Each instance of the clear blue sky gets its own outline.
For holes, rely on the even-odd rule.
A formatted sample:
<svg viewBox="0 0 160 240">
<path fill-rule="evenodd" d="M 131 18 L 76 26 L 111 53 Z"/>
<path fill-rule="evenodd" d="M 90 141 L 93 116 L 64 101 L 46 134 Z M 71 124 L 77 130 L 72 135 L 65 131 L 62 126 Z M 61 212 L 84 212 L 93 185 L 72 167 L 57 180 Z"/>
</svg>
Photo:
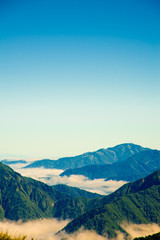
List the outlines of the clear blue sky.
<svg viewBox="0 0 160 240">
<path fill-rule="evenodd" d="M 145 146 L 160 149 L 160 13 L 160 2 L 156 0 L 120 0 L 101 0 L 97 1 L 83 0 L 33 0 L 21 0 L 9 1 L 1 0 L 0 5 L 0 147 L 0 155 L 11 154 L 42 158 L 47 157 L 56 157 L 74 155 L 104 147 L 104 148 L 126 142 L 132 142 Z"/>
</svg>

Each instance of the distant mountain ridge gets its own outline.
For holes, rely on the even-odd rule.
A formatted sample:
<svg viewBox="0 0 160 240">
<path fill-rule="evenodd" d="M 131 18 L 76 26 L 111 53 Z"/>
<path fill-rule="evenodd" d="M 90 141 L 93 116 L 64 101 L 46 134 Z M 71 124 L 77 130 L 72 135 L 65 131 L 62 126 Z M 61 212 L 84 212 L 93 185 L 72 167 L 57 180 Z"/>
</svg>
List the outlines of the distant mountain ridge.
<svg viewBox="0 0 160 240">
<path fill-rule="evenodd" d="M 39 167 L 50 168 L 63 169 L 63 170 L 76 168 L 88 165 L 92 165 L 96 164 L 100 165 L 107 164 L 111 164 L 118 161 L 123 161 L 137 153 L 138 153 L 147 149 L 142 147 L 141 146 L 129 143 L 125 143 L 127 144 L 121 144 L 116 146 L 112 148 L 102 149 L 100 149 L 94 152 L 88 152 L 77 156 L 71 157 L 61 158 L 57 160 L 55 160 L 45 159 L 36 161 L 26 166 L 25 168 L 35 168 Z"/>
<path fill-rule="evenodd" d="M 86 176 L 87 177 L 91 179 L 106 178 L 106 180 L 115 180 L 120 181 L 118 180 L 129 181 L 134 181 L 138 179 L 146 176 L 159 169 L 160 169 L 160 151 L 156 150 L 146 150 L 138 153 L 128 158 L 127 160 L 111 164 L 101 165 L 93 165 L 81 167 L 82 168 L 69 169 L 60 174 L 60 176 L 80 175 Z"/>
<path fill-rule="evenodd" d="M 82 227 L 86 230 L 94 230 L 99 234 L 104 236 L 106 235 L 110 238 L 117 236 L 117 231 L 125 232 L 122 225 L 121 225 L 123 221 L 139 224 L 155 223 L 160 224 L 160 169 L 145 178 L 139 180 L 135 182 L 124 185 L 114 193 L 96 202 L 92 209 L 83 214 L 72 221 L 63 229 L 68 233 L 72 233 L 78 230 Z"/>
<path fill-rule="evenodd" d="M 18 163 L 23 164 L 27 164 L 27 161 L 23 160 L 13 160 L 3 159 L 5 160 L 1 160 L 1 163 L 8 165 L 16 164 L 20 164 Z"/>
</svg>

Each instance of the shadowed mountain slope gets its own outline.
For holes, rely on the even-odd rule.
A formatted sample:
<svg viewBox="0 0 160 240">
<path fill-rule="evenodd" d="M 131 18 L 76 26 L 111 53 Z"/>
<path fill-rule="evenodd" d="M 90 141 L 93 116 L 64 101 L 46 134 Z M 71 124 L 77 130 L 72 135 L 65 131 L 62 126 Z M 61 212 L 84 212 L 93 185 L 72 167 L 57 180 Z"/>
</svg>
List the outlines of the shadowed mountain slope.
<svg viewBox="0 0 160 240">
<path fill-rule="evenodd" d="M 91 179 L 106 178 L 106 180 L 116 180 L 133 181 L 146 176 L 151 173 L 159 169 L 160 167 L 160 151 L 156 150 L 146 150 L 132 156 L 126 160 L 122 162 L 117 162 L 112 164 L 100 165 L 93 165 L 81 167 L 82 168 L 69 169 L 65 171 L 60 175 L 62 176 L 79 175 L 83 175 Z"/>
<path fill-rule="evenodd" d="M 89 192 L 78 188 L 69 186 L 62 184 L 56 184 L 58 185 L 54 185 L 53 188 L 60 192 L 61 192 L 68 195 L 73 198 L 78 197 L 80 197 L 92 199 L 98 198 L 103 196 L 96 193 Z"/>
</svg>

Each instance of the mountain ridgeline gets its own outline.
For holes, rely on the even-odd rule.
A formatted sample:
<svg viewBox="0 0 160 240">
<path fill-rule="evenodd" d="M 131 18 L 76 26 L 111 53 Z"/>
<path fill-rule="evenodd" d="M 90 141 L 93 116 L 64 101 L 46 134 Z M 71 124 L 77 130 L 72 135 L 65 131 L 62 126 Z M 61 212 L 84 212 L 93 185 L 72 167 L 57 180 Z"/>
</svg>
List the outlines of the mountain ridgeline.
<svg viewBox="0 0 160 240">
<path fill-rule="evenodd" d="M 5 159 L 0 162 L 7 165 L 18 164 L 27 164 L 27 161 L 23 160 L 9 160 Z"/>
<path fill-rule="evenodd" d="M 157 170 L 160 169 L 160 151 L 156 150 L 146 150 L 138 153 L 128 158 L 127 160 L 118 162 L 112 164 L 98 165 L 90 165 L 79 168 L 65 170 L 61 175 L 62 176 L 79 175 L 83 175 L 91 179 L 105 178 L 107 180 L 115 180 L 134 181 L 140 178 L 144 177 Z"/>
<path fill-rule="evenodd" d="M 125 221 L 129 223 L 143 224 L 154 223 L 160 224 L 160 169 L 158 171 L 144 178 L 132 183 L 127 184 L 123 186 L 118 190 L 114 193 L 96 202 L 94 208 L 88 211 L 80 216 L 76 218 L 72 221 L 63 229 L 68 233 L 72 233 L 78 230 L 82 227 L 86 230 L 92 230 L 96 231 L 99 235 L 108 235 L 109 238 L 115 237 L 117 235 L 117 231 L 126 232 L 123 228 L 122 222 Z"/>
<path fill-rule="evenodd" d="M 45 184 L 30 178 L 23 177 L 4 164 L 0 163 L 0 220 L 6 219 L 13 220 L 19 220 L 26 221 L 32 219 L 43 218 L 74 219 L 63 229 L 68 233 L 72 233 L 78 230 L 82 227 L 87 230 L 93 230 L 103 236 L 108 235 L 109 238 L 115 237 L 118 230 L 126 234 L 122 224 L 124 221 L 139 224 L 155 223 L 160 224 L 160 170 L 157 171 L 146 177 L 131 183 L 126 184 L 116 191 L 108 196 L 102 197 L 82 191 L 75 188 L 59 185 L 51 187 Z"/>
<path fill-rule="evenodd" d="M 118 161 L 123 161 L 127 159 L 135 154 L 145 150 L 147 149 L 138 145 L 132 144 L 122 144 L 111 148 L 103 149 L 99 149 L 98 151 L 92 152 L 88 152 L 78 156 L 61 158 L 57 160 L 52 160 L 48 159 L 38 160 L 26 166 L 25 168 L 37 168 L 41 167 L 48 168 L 53 168 L 66 170 L 66 169 L 82 167 L 82 166 L 98 164 L 99 165 L 107 164 L 111 164 Z"/>
<path fill-rule="evenodd" d="M 86 210 L 91 208 L 93 200 L 85 197 L 86 196 L 73 198 L 72 197 L 55 189 L 41 182 L 34 180 L 30 178 L 24 177 L 14 171 L 9 167 L 1 163 L 0 164 L 0 220 L 3 220 L 5 218 L 11 220 L 19 220 L 26 221 L 30 219 L 45 218 L 51 218 L 55 217 L 61 219 L 72 219 L 78 216 L 86 211 Z M 93 194 L 87 193 L 91 196 Z"/>
<path fill-rule="evenodd" d="M 133 144 L 122 144 L 113 148 L 105 149 L 101 149 L 96 152 L 83 154 L 75 157 L 56 160 L 58 161 L 48 160 L 37 161 L 33 163 L 32 167 L 44 166 L 50 169 L 50 161 L 54 164 L 59 164 L 54 168 L 61 168 L 64 163 L 63 169 L 83 164 L 90 162 L 90 166 L 83 166 L 73 169 L 66 170 L 61 176 L 75 174 L 82 174 L 92 179 L 96 178 L 100 178 L 116 180 L 135 181 L 126 184 L 108 196 L 103 196 L 61 184 L 53 186 L 49 186 L 41 182 L 20 175 L 4 164 L 0 162 L 0 220 L 8 219 L 9 220 L 20 220 L 25 221 L 33 219 L 43 218 L 72 219 L 64 229 L 68 234 L 73 233 L 82 228 L 86 230 L 94 230 L 99 234 L 111 238 L 116 237 L 118 231 L 122 231 L 127 237 L 127 233 L 123 227 L 123 222 L 141 224 L 155 223 L 160 224 L 160 169 L 160 151 L 147 149 L 141 147 Z M 96 160 L 99 164 L 94 164 Z"/>
<path fill-rule="evenodd" d="M 80 197 L 92 199 L 99 198 L 103 196 L 96 193 L 89 192 L 78 188 L 76 187 L 69 186 L 62 184 L 56 184 L 58 185 L 54 185 L 53 188 L 60 192 L 61 192 L 68 195 L 69 196 L 73 198 Z"/>
</svg>

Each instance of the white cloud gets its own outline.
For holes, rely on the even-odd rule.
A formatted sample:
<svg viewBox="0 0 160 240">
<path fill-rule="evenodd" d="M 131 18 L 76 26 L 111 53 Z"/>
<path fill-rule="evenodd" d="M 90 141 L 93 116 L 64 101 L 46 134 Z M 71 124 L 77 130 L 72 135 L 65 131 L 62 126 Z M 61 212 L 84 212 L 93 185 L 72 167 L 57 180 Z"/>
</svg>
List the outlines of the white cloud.
<svg viewBox="0 0 160 240">
<path fill-rule="evenodd" d="M 89 231 L 87 230 L 85 231 L 82 229 L 74 233 L 69 235 L 64 232 L 64 231 L 59 233 L 58 236 L 56 233 L 65 227 L 68 222 L 67 220 L 63 221 L 58 221 L 55 219 L 42 219 L 44 220 L 39 220 L 31 221 L 23 223 L 19 221 L 18 222 L 8 221 L 4 222 L 0 222 L 0 232 L 8 233 L 11 237 L 27 236 L 27 240 L 31 240 L 32 236 L 34 240 L 60 240 L 64 238 L 64 239 L 69 240 L 108 240 L 108 238 L 99 235 L 93 231 Z M 125 231 L 129 233 L 130 237 L 128 239 L 132 240 L 136 237 L 138 237 L 150 235 L 156 233 L 160 231 L 160 227 L 156 224 L 138 224 L 140 225 L 129 223 L 131 224 L 125 223 L 124 222 L 121 226 L 125 229 Z M 126 240 L 126 235 L 125 237 L 123 233 L 117 231 L 117 237 L 110 240 Z"/>
<path fill-rule="evenodd" d="M 30 177 L 37 180 L 44 182 L 48 184 L 48 181 L 50 180 L 46 180 L 55 176 L 55 177 L 60 175 L 63 171 L 64 170 L 54 169 L 44 169 L 43 167 L 39 168 L 17 168 L 15 165 L 14 170 L 18 172 L 23 176 Z"/>
<path fill-rule="evenodd" d="M 27 237 L 27 239 L 31 239 L 32 237 L 35 239 L 41 239 L 48 240 L 55 239 L 54 237 L 55 233 L 62 229 L 64 227 L 65 227 L 68 222 L 67 220 L 63 221 L 59 221 L 55 219 L 44 219 L 42 220 L 38 220 L 26 222 L 25 223 L 9 221 L 4 222 L 0 222 L 0 232 L 6 232 L 13 237 L 16 236 L 22 236 L 26 235 Z"/>
<path fill-rule="evenodd" d="M 80 175 L 72 175 L 68 177 L 66 176 L 60 177 L 62 176 L 54 176 L 45 182 L 49 184 L 49 185 L 60 184 L 60 183 L 65 184 L 71 186 L 77 187 L 88 191 L 97 193 L 105 195 L 110 193 L 116 190 L 120 187 L 126 182 L 122 181 L 115 181 L 109 180 L 111 181 L 105 181 L 105 179 L 97 179 L 91 180 L 84 176 Z"/>
<path fill-rule="evenodd" d="M 70 186 L 77 187 L 84 190 L 105 195 L 109 194 L 109 193 L 113 192 L 127 182 L 121 181 L 112 181 L 114 180 L 105 181 L 105 179 L 97 179 L 91 180 L 84 176 L 80 175 L 72 175 L 68 177 L 66 176 L 62 176 L 64 177 L 59 176 L 63 171 L 64 170 L 54 169 L 50 169 L 38 168 L 34 168 L 26 169 L 28 168 L 19 169 L 14 166 L 14 169 L 18 172 L 24 176 L 30 177 L 43 182 L 49 185 L 64 184 Z"/>
<path fill-rule="evenodd" d="M 154 223 L 152 224 L 139 224 L 123 223 L 121 226 L 132 238 L 144 236 L 152 235 L 152 234 L 160 232 L 160 226 Z"/>
</svg>

